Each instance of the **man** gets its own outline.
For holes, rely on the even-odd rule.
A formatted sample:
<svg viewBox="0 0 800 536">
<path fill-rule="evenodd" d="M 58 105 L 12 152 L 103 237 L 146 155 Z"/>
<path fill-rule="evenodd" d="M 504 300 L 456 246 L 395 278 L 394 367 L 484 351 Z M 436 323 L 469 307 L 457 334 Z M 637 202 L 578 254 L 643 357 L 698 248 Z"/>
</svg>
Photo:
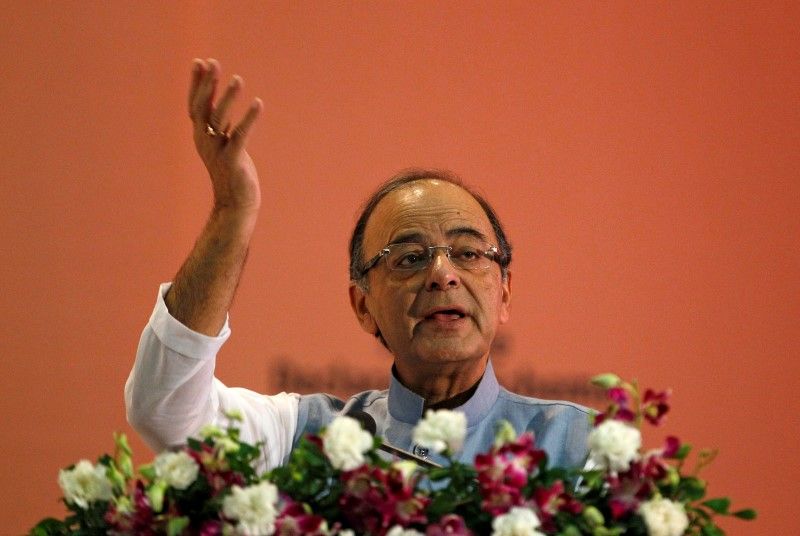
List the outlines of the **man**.
<svg viewBox="0 0 800 536">
<path fill-rule="evenodd" d="M 496 214 L 486 202 L 447 173 L 419 170 L 408 172 L 388 181 L 367 203 L 351 239 L 350 302 L 362 329 L 379 338 L 395 358 L 389 391 L 366 391 L 344 402 L 327 395 L 262 395 L 242 389 L 229 389 L 213 376 L 215 354 L 229 335 L 227 315 L 242 269 L 260 205 L 260 189 L 256 170 L 245 149 L 246 138 L 262 107 L 256 98 L 239 124 L 230 131 L 229 109 L 243 82 L 235 76 L 215 104 L 220 66 L 213 60 L 194 60 L 189 100 L 195 145 L 208 170 L 214 193 L 214 208 L 194 248 L 171 284 L 161 285 L 155 309 L 143 333 L 134 366 L 125 389 L 129 421 L 155 450 L 182 443 L 207 423 L 224 422 L 223 412 L 236 408 L 244 414 L 243 440 L 264 442 L 268 467 L 283 464 L 303 433 L 317 430 L 337 415 L 361 410 L 376 419 L 377 433 L 394 446 L 426 456 L 430 455 L 412 443 L 411 432 L 426 408 L 449 408 L 465 412 L 469 431 L 460 458 L 468 462 L 491 446 L 498 420 L 508 419 L 517 431 L 533 430 L 538 446 L 547 450 L 553 465 L 578 467 L 584 463 L 589 422 L 586 409 L 567 402 L 542 401 L 513 394 L 499 387 L 488 356 L 498 326 L 508 320 L 511 295 L 510 248 Z"/>
</svg>

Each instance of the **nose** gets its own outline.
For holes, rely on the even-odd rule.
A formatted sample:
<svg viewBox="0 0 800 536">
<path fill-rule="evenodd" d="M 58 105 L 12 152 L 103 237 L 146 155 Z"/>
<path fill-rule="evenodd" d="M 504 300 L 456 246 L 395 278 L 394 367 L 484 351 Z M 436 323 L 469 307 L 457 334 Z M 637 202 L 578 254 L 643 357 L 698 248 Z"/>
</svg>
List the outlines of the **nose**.
<svg viewBox="0 0 800 536">
<path fill-rule="evenodd" d="M 426 290 L 445 290 L 460 287 L 460 277 L 458 272 L 448 255 L 448 249 L 445 247 L 440 247 L 432 250 L 432 257 L 429 265 L 427 269 L 425 285 Z"/>
</svg>

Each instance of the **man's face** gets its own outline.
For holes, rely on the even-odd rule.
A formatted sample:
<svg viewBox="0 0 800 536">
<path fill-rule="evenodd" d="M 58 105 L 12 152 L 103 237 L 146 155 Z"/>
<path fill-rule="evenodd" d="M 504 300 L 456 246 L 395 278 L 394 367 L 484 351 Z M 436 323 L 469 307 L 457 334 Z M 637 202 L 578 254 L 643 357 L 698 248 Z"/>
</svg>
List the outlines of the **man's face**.
<svg viewBox="0 0 800 536">
<path fill-rule="evenodd" d="M 502 279 L 499 265 L 493 261 L 488 269 L 475 271 L 456 268 L 441 249 L 436 249 L 429 267 L 410 275 L 391 271 L 383 259 L 367 273 L 367 291 L 354 284 L 350 288 L 352 305 L 363 328 L 373 334 L 380 332 L 397 361 L 409 365 L 481 360 L 487 357 L 498 326 L 508 320 L 510 296 L 510 281 Z M 428 245 L 449 245 L 460 235 L 478 233 L 487 242 L 496 245 L 497 239 L 483 209 L 468 192 L 451 183 L 435 180 L 419 180 L 389 194 L 381 200 L 370 217 L 365 230 L 364 249 L 367 259 L 378 253 L 385 245 L 401 241 L 412 241 Z"/>
</svg>

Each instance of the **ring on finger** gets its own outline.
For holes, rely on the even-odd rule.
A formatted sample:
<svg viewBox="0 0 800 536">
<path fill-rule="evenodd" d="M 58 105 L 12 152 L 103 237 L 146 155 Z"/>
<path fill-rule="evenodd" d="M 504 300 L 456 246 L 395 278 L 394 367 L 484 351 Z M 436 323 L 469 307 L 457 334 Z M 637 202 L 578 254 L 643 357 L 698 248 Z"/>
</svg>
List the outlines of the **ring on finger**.
<svg viewBox="0 0 800 536">
<path fill-rule="evenodd" d="M 228 132 L 224 130 L 219 130 L 215 128 L 209 123 L 207 123 L 205 132 L 208 136 L 213 137 L 219 137 L 228 138 L 229 136 Z"/>
</svg>

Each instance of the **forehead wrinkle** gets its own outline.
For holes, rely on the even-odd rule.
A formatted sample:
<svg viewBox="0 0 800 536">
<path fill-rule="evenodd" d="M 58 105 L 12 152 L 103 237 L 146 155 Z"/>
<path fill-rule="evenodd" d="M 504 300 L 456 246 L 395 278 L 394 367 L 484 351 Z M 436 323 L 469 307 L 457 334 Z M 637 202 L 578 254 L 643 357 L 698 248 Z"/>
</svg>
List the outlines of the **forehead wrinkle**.
<svg viewBox="0 0 800 536">
<path fill-rule="evenodd" d="M 409 242 L 428 243 L 434 240 L 433 236 L 440 234 L 446 238 L 451 239 L 455 237 L 467 235 L 475 237 L 488 242 L 490 238 L 476 225 L 469 221 L 469 218 L 464 218 L 462 213 L 458 212 L 457 216 L 445 218 L 444 221 L 431 221 L 424 224 L 418 223 L 414 225 L 401 225 L 391 231 L 388 237 L 388 243 L 405 243 Z M 454 222 L 451 220 L 458 220 Z"/>
<path fill-rule="evenodd" d="M 368 250 L 383 247 L 386 243 L 407 242 L 428 242 L 441 235 L 446 238 L 466 234 L 475 236 L 486 242 L 493 242 L 494 232 L 484 210 L 471 194 L 459 187 L 434 181 L 425 180 L 413 185 L 391 193 L 379 203 L 368 222 L 365 237 L 365 246 L 369 243 Z M 450 195 L 452 188 L 457 189 L 455 195 Z"/>
<path fill-rule="evenodd" d="M 478 238 L 484 241 L 488 241 L 489 239 L 484 233 L 479 230 L 469 226 L 461 226 L 446 231 L 445 235 L 449 238 L 466 235 Z"/>
</svg>

